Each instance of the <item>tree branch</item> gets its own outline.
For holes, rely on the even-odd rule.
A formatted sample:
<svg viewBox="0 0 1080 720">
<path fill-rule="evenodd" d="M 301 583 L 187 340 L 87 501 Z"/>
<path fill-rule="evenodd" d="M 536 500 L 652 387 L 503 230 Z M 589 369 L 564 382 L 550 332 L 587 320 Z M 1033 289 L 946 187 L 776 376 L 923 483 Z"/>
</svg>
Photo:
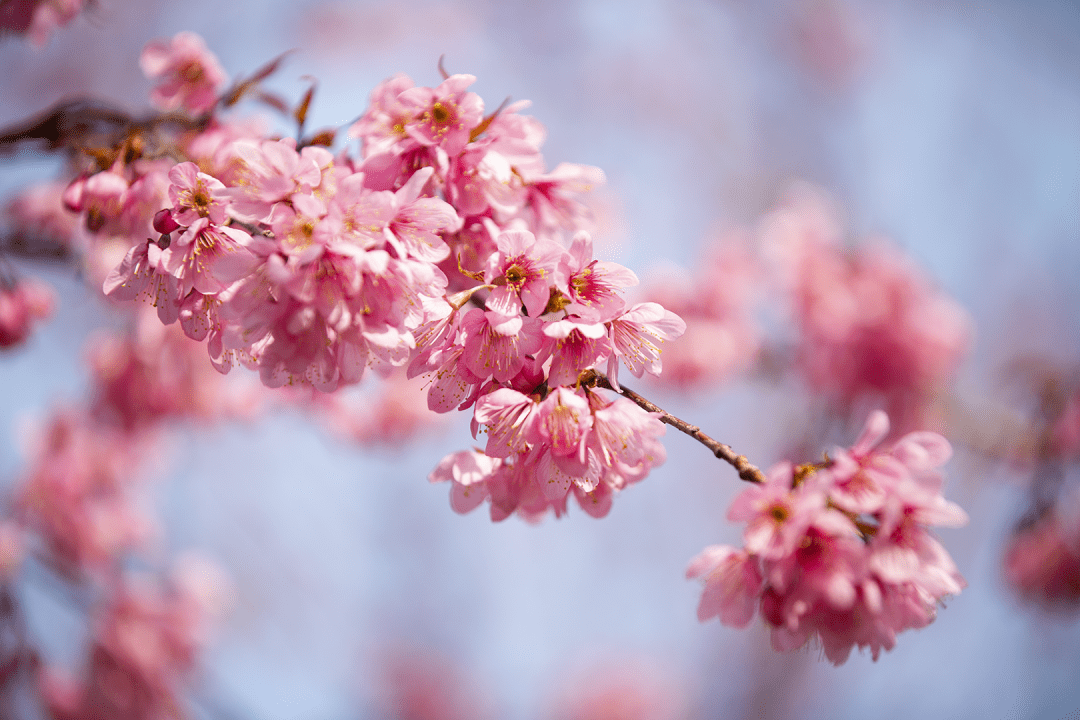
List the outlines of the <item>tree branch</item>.
<svg viewBox="0 0 1080 720">
<path fill-rule="evenodd" d="M 625 386 L 616 389 L 605 375 L 595 370 L 589 370 L 583 375 L 582 384 L 602 387 L 613 391 L 630 400 L 648 412 L 659 414 L 659 420 L 694 439 L 705 446 L 719 459 L 723 460 L 735 468 L 742 480 L 755 483 L 764 483 L 766 478 L 763 472 L 749 461 L 746 456 L 737 454 L 729 445 L 720 442 L 703 433 L 699 428 L 667 412 L 652 402 Z"/>
</svg>

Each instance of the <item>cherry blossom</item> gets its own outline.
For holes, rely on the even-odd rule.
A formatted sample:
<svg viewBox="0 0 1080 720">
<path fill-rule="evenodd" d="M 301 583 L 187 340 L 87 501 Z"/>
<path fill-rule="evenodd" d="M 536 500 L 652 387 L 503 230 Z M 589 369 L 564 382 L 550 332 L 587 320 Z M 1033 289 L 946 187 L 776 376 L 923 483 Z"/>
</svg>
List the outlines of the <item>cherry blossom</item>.
<svg viewBox="0 0 1080 720">
<path fill-rule="evenodd" d="M 8 287 L 0 277 L 0 350 L 20 345 L 27 339 L 36 323 L 52 315 L 54 303 L 54 294 L 50 287 L 34 280 L 26 279 L 20 280 Z"/>
<path fill-rule="evenodd" d="M 181 108 L 193 113 L 202 113 L 208 111 L 216 104 L 218 92 L 228 80 L 217 59 L 207 48 L 201 37 L 189 32 L 180 32 L 170 40 L 156 40 L 146 45 L 140 58 L 140 64 L 147 77 L 163 80 L 152 92 L 151 98 L 155 105 L 164 110 L 175 110 Z"/>
<path fill-rule="evenodd" d="M 952 454 L 947 442 L 935 433 L 910 433 L 885 449 L 877 445 L 890 429 L 887 416 L 879 411 L 872 414 L 854 447 L 832 453 L 837 460 L 795 467 L 783 463 L 771 469 L 766 484 L 745 489 L 730 506 L 729 519 L 747 522 L 743 550 L 721 545 L 708 547 L 688 566 L 687 577 L 703 579 L 705 587 L 699 608 L 699 619 L 718 617 L 726 624 L 743 628 L 757 609 L 770 629 L 773 648 L 791 651 L 816 637 L 828 658 L 837 665 L 845 661 L 854 646 L 870 648 L 873 658 L 894 646 L 898 632 L 931 623 L 942 598 L 959 593 L 966 584 L 949 556 L 928 527 L 958 527 L 968 520 L 962 510 L 942 497 L 939 468 Z M 876 492 L 855 492 L 851 480 L 858 477 L 861 488 L 872 485 Z"/>
</svg>

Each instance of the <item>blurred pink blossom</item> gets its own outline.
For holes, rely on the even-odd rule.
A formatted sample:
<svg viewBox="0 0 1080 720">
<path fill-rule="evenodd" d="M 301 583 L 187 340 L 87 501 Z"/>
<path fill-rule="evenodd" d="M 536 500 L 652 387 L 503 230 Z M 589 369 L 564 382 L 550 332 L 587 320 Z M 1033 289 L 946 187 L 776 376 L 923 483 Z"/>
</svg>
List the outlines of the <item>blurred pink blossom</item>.
<svg viewBox="0 0 1080 720">
<path fill-rule="evenodd" d="M 140 64 L 147 77 L 162 80 L 150 96 L 156 107 L 165 110 L 176 110 L 181 108 L 195 114 L 211 110 L 217 101 L 217 94 L 227 82 L 227 76 L 217 59 L 207 48 L 202 38 L 192 32 L 180 32 L 170 40 L 156 40 L 147 44 L 140 57 Z"/>
<path fill-rule="evenodd" d="M 0 350 L 19 345 L 25 341 L 37 322 L 52 315 L 55 299 L 51 287 L 31 279 L 20 279 L 14 285 L 6 286 L 0 277 Z"/>
</svg>

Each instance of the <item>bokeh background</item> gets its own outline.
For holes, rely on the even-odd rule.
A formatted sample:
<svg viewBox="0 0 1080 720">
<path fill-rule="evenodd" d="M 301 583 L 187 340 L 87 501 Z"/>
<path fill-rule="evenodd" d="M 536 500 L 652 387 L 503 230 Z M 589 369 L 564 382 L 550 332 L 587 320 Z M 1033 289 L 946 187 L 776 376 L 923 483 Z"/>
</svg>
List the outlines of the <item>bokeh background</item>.
<svg viewBox="0 0 1080 720">
<path fill-rule="evenodd" d="M 732 227 L 751 225 L 798 180 L 830 191 L 855 237 L 883 235 L 905 248 L 976 320 L 976 340 L 955 392 L 976 405 L 1024 407 L 1008 369 L 1017 357 L 1036 355 L 1067 367 L 1080 359 L 1080 4 L 1071 1 L 637 0 L 294 2 L 99 0 L 95 8 L 55 34 L 43 49 L 9 37 L 0 43 L 0 127 L 73 95 L 99 97 L 137 111 L 151 87 L 136 65 L 145 42 L 184 30 L 199 32 L 234 77 L 286 50 L 297 49 L 271 84 L 286 97 L 299 98 L 311 75 L 320 82 L 308 127 L 345 127 L 364 111 L 372 87 L 397 71 L 433 87 L 441 55 L 449 72 L 470 72 L 490 109 L 507 97 L 533 100 L 530 112 L 547 125 L 546 159 L 600 166 L 608 179 L 593 201 L 601 219 L 598 256 L 619 261 L 644 276 L 663 263 L 693 267 L 705 242 Z M 1075 615 L 1048 613 L 1015 601 L 1000 577 L 1002 548 L 1024 505 L 1024 474 L 958 445 L 947 494 L 970 512 L 971 525 L 942 535 L 970 586 L 925 630 L 908 633 L 876 663 L 859 654 L 837 669 L 811 650 L 775 655 L 762 628 L 735 631 L 694 617 L 700 587 L 682 578 L 686 563 L 705 545 L 739 539 L 723 516 L 740 483 L 693 441 L 668 433 L 668 463 L 618 498 L 610 516 L 598 522 L 580 512 L 536 526 L 450 512 L 445 487 L 429 485 L 425 476 L 442 456 L 469 444 L 465 414 L 406 444 L 360 449 L 285 410 L 244 423 L 180 429 L 166 448 L 150 498 L 164 519 L 160 555 L 198 548 L 215 558 L 234 580 L 234 606 L 202 663 L 196 695 L 207 717 L 296 720 L 382 717 L 387 690 L 417 667 L 495 717 L 522 720 L 552 716 L 563 697 L 615 678 L 675 701 L 679 718 L 1079 718 L 1080 628 Z M 81 397 L 87 381 L 83 347 L 95 328 L 119 322 L 71 270 L 20 265 L 56 285 L 62 298 L 56 316 L 21 351 L 0 357 L 0 483 L 13 482 L 24 462 L 20 441 L 28 420 Z M 659 403 L 767 466 L 809 429 L 808 400 L 792 387 L 757 379 L 687 396 L 649 388 Z M 33 630 L 57 660 L 76 662 L 83 623 L 45 584 L 25 588 Z M 55 160 L 26 153 L 0 160 L 0 198 L 57 172 Z"/>
</svg>

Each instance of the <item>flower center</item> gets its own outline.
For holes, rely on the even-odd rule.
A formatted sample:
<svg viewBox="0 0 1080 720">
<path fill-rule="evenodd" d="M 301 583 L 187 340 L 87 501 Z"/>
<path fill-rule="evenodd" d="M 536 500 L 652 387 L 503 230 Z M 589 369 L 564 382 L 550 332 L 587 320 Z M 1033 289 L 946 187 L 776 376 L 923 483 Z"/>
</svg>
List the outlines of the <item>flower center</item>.
<svg viewBox="0 0 1080 720">
<path fill-rule="evenodd" d="M 451 114 L 448 108 L 440 102 L 436 102 L 432 107 L 431 114 L 432 119 L 435 123 L 440 125 L 445 124 L 451 119 Z"/>
<path fill-rule="evenodd" d="M 202 80 L 204 76 L 204 70 L 200 62 L 192 61 L 183 65 L 179 72 L 180 77 L 187 83 L 195 84 Z"/>
</svg>

